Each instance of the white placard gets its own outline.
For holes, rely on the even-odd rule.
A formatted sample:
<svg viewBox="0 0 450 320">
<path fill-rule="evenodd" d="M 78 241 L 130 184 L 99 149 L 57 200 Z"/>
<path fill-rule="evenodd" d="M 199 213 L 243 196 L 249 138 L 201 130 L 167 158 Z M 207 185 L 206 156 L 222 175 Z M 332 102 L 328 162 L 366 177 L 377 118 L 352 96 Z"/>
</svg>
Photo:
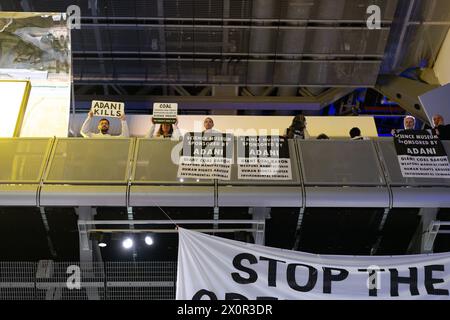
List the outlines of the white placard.
<svg viewBox="0 0 450 320">
<path fill-rule="evenodd" d="M 237 162 L 238 166 L 238 178 L 245 180 L 292 180 L 292 170 L 289 149 L 288 140 L 283 137 L 275 136 L 240 136 L 238 140 Z"/>
<path fill-rule="evenodd" d="M 93 100 L 91 106 L 91 110 L 94 114 L 94 116 L 103 117 L 109 117 L 120 118 L 123 114 L 124 116 L 125 108 L 125 104 L 121 102 L 103 101 L 99 101 Z"/>
<path fill-rule="evenodd" d="M 401 171 L 404 178 L 450 178 L 450 168 L 449 161 L 445 149 L 437 136 L 431 134 L 426 131 L 415 131 L 409 130 L 398 133 L 394 137 L 394 141 Z"/>
<path fill-rule="evenodd" d="M 178 178 L 213 179 L 230 180 L 233 160 L 234 135 L 217 133 L 212 134 L 194 133 L 188 133 L 184 136 L 183 143 L 183 153 L 180 159 L 177 175 Z"/>
<path fill-rule="evenodd" d="M 178 110 L 178 104 L 176 103 L 154 103 L 153 106 L 153 119 L 155 123 L 175 123 L 176 121 Z"/>
</svg>

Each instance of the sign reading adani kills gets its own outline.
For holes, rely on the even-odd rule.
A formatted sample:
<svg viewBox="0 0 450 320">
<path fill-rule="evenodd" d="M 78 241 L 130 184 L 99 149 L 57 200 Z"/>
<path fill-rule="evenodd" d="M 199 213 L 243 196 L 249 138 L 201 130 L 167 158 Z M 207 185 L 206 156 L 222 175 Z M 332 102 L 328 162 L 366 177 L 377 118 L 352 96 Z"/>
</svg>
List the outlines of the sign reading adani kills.
<svg viewBox="0 0 450 320">
<path fill-rule="evenodd" d="M 238 178 L 250 180 L 292 180 L 291 162 L 289 152 L 288 140 L 283 137 L 275 136 L 240 136 L 238 140 L 237 162 L 238 166 Z"/>
<path fill-rule="evenodd" d="M 405 130 L 394 136 L 394 140 L 400 166 L 403 177 L 408 178 L 450 178 L 450 167 L 448 158 L 445 150 L 441 142 L 437 136 L 431 134 L 427 131 L 419 131 Z"/>
<path fill-rule="evenodd" d="M 178 108 L 178 104 L 176 103 L 154 103 L 153 106 L 153 121 L 158 124 L 165 123 L 172 124 L 176 123 Z"/>
<path fill-rule="evenodd" d="M 97 101 L 93 100 L 91 105 L 91 109 L 93 113 L 94 116 L 105 117 L 111 117 L 120 118 L 124 113 L 125 104 L 120 102 L 102 101 Z"/>
<path fill-rule="evenodd" d="M 416 299 L 449 300 L 450 278 L 450 253 L 426 255 L 385 257 L 333 256 L 317 255 L 267 247 L 221 238 L 179 228 L 179 241 L 176 300 L 253 300 L 276 299 L 301 300 L 319 299 L 330 300 L 369 300 L 373 299 L 408 300 Z"/>
<path fill-rule="evenodd" d="M 181 178 L 212 179 L 230 180 L 231 171 L 231 167 L 233 160 L 233 148 L 234 137 L 230 134 L 223 134 L 218 132 L 204 133 L 195 132 L 197 133 L 188 133 L 184 135 L 182 155 L 180 159 L 177 176 Z"/>
</svg>

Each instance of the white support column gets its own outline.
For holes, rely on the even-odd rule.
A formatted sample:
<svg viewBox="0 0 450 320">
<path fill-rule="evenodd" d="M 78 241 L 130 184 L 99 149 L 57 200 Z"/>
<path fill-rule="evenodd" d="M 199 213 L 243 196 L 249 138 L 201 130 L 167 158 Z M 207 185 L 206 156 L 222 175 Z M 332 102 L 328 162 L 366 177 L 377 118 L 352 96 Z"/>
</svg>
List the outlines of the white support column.
<svg viewBox="0 0 450 320">
<path fill-rule="evenodd" d="M 433 249 L 434 241 L 439 230 L 439 225 L 436 230 L 434 225 L 439 209 L 437 208 L 425 208 L 420 210 L 419 214 L 421 218 L 421 220 L 417 230 L 411 241 L 407 252 L 411 254 L 415 253 L 417 254 L 432 253 Z"/>
<path fill-rule="evenodd" d="M 54 264 L 53 260 L 40 260 L 38 263 L 36 271 L 36 280 L 39 284 L 41 282 L 38 280 L 46 279 L 50 279 L 53 275 L 53 270 Z M 57 288 L 52 287 L 48 287 L 46 291 L 45 298 L 45 300 L 56 300 L 55 295 L 55 289 Z"/>
<path fill-rule="evenodd" d="M 81 274 L 84 275 L 88 278 L 93 279 L 95 274 L 94 271 L 95 254 L 100 253 L 97 249 L 97 241 L 93 241 L 89 239 L 89 235 L 88 233 L 89 229 L 95 228 L 95 225 L 87 225 L 78 223 L 79 232 L 80 250 L 80 264 Z M 96 209 L 89 207 L 79 207 L 74 209 L 78 216 L 78 221 L 87 221 L 94 220 L 94 216 L 96 215 Z M 85 288 L 87 295 L 89 300 L 101 300 L 97 288 Z M 98 262 L 101 262 L 101 256 L 96 257 Z"/>
<path fill-rule="evenodd" d="M 252 208 L 251 212 L 252 216 L 252 219 L 256 221 L 264 221 L 270 217 L 271 208 L 259 207 L 254 207 L 256 208 Z M 255 244 L 261 245 L 265 245 L 265 224 L 260 224 L 262 225 L 257 225 L 257 231 L 252 233 L 255 241 Z"/>
</svg>

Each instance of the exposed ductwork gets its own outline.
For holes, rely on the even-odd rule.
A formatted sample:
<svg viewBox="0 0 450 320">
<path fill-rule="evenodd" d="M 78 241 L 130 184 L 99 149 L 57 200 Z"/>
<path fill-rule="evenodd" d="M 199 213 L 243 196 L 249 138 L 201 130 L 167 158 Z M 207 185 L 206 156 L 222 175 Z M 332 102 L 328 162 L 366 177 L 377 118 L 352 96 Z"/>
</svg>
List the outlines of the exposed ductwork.
<svg viewBox="0 0 450 320">
<path fill-rule="evenodd" d="M 261 28 L 251 28 L 249 38 L 249 48 L 248 46 L 249 53 L 267 53 L 274 52 L 276 47 L 275 40 L 275 34 L 274 30 Z M 247 77 L 248 90 L 255 96 L 260 96 L 264 91 L 264 87 L 256 86 L 251 86 L 251 84 L 258 84 L 265 79 L 269 79 L 273 71 L 270 62 L 263 63 L 265 64 L 257 63 L 249 63 Z M 252 18 L 259 19 L 273 18 L 277 5 L 277 0 L 253 0 L 252 5 Z M 266 22 L 255 22 L 257 26 L 264 26 Z M 256 56 L 255 54 L 254 58 L 264 58 L 264 56 Z"/>
</svg>

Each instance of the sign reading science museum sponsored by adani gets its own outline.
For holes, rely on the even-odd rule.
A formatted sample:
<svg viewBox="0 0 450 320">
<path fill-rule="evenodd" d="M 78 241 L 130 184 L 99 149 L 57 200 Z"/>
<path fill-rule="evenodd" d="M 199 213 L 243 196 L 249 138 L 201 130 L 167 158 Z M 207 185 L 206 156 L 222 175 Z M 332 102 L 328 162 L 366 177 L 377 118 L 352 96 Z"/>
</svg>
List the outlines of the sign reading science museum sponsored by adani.
<svg viewBox="0 0 450 320">
<path fill-rule="evenodd" d="M 231 167 L 233 160 L 233 145 L 234 139 L 232 134 L 224 134 L 217 132 L 206 133 L 197 132 L 184 134 L 182 155 L 180 159 L 177 177 L 180 178 L 213 179 L 230 180 L 231 171 Z"/>
<path fill-rule="evenodd" d="M 283 137 L 275 136 L 240 136 L 238 139 L 237 153 L 238 175 L 238 179 L 257 180 L 292 180 L 291 162 L 289 152 L 288 140 Z"/>
<path fill-rule="evenodd" d="M 101 101 L 97 101 L 93 100 L 91 105 L 91 109 L 94 115 L 94 116 L 105 117 L 111 117 L 120 118 L 124 113 L 125 104 L 121 102 Z"/>
<path fill-rule="evenodd" d="M 450 253 L 440 254 L 408 256 L 379 257 L 337 256 L 317 255 L 255 245 L 204 234 L 179 228 L 179 242 L 176 299 L 181 300 L 259 300 L 265 299 L 294 300 L 375 300 L 379 299 L 400 300 L 448 300 L 450 285 Z"/>
<path fill-rule="evenodd" d="M 445 150 L 441 142 L 437 136 L 432 135 L 427 131 L 419 131 L 405 130 L 394 136 L 394 140 L 400 166 L 403 177 L 408 178 L 450 178 L 450 167 L 448 158 Z"/>
</svg>

